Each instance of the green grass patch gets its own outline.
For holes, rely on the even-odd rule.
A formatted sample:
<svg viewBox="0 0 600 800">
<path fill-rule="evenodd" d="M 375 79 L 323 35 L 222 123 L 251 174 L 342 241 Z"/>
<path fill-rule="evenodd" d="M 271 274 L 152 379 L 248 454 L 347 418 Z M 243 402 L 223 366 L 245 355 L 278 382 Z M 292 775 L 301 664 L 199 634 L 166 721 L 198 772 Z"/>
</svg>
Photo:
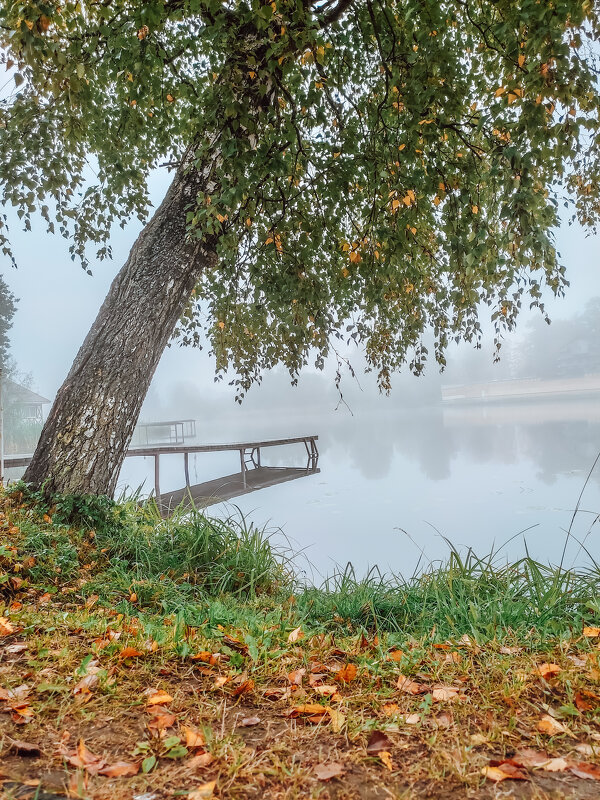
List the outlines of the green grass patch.
<svg viewBox="0 0 600 800">
<path fill-rule="evenodd" d="M 84 497 L 56 498 L 51 504 L 20 486 L 4 497 L 3 573 L 0 577 L 6 595 L 11 593 L 16 568 L 20 580 L 52 592 L 68 590 L 130 615 L 178 615 L 190 626 L 207 620 L 252 631 L 268 624 L 289 627 L 302 625 L 311 630 L 348 632 L 374 630 L 436 641 L 468 635 L 479 641 L 526 639 L 530 646 L 574 635 L 600 612 L 600 572 L 596 564 L 578 571 L 543 565 L 528 557 L 510 564 L 493 553 L 481 558 L 470 551 L 463 557 L 453 549 L 445 563 L 432 566 L 409 578 L 371 571 L 364 579 L 356 576 L 351 566 L 318 587 L 302 584 L 295 573 L 289 552 L 277 544 L 281 539 L 249 522 L 241 514 L 219 521 L 200 512 L 179 509 L 167 519 L 162 519 L 155 504 Z"/>
</svg>

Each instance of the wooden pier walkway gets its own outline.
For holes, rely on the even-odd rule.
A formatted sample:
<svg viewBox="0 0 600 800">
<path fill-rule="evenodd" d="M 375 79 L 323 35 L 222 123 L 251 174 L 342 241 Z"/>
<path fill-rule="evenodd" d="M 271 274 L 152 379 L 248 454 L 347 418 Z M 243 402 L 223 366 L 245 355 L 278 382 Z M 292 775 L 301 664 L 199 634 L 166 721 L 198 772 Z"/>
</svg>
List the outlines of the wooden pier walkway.
<svg viewBox="0 0 600 800">
<path fill-rule="evenodd" d="M 227 500 L 264 488 L 320 472 L 318 465 L 317 435 L 255 441 L 219 444 L 162 446 L 146 446 L 130 448 L 125 457 L 154 457 L 154 495 L 163 513 L 167 514 L 181 503 L 202 507 Z M 240 462 L 240 472 L 194 485 L 190 485 L 189 464 L 189 455 L 199 453 L 238 451 Z M 307 458 L 305 467 L 270 467 L 262 465 L 262 451 L 266 448 L 303 443 Z M 160 493 L 160 455 L 178 455 L 183 455 L 184 488 L 175 491 Z M 4 462 L 6 468 L 28 466 L 31 455 L 6 456 Z"/>
</svg>

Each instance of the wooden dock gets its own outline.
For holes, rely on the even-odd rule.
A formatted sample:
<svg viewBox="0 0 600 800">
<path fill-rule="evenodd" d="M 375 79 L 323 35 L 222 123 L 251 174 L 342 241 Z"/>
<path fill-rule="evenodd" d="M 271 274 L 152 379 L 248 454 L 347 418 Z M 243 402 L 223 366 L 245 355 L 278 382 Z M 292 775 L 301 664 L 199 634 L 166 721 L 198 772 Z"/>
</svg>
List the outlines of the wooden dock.
<svg viewBox="0 0 600 800">
<path fill-rule="evenodd" d="M 311 469 L 287 467 L 256 467 L 247 471 L 245 476 L 240 472 L 192 486 L 187 486 L 182 489 L 161 494 L 158 499 L 160 509 L 167 514 L 181 504 L 202 508 L 220 502 L 230 500 L 248 493 L 321 472 L 317 467 Z"/>
<path fill-rule="evenodd" d="M 126 457 L 152 457 L 154 461 L 154 495 L 162 511 L 167 514 L 182 502 L 201 507 L 231 499 L 270 486 L 318 473 L 318 435 L 234 443 L 195 445 L 169 445 L 133 447 L 128 450 Z M 194 485 L 190 485 L 189 466 L 189 455 L 199 453 L 235 451 L 239 452 L 240 472 Z M 285 446 L 295 444 L 303 444 L 306 454 L 306 467 L 270 467 L 262 464 L 262 452 L 265 448 Z M 183 455 L 184 488 L 175 491 L 160 493 L 160 455 Z M 5 457 L 5 467 L 22 467 L 28 465 L 31 455 Z"/>
</svg>

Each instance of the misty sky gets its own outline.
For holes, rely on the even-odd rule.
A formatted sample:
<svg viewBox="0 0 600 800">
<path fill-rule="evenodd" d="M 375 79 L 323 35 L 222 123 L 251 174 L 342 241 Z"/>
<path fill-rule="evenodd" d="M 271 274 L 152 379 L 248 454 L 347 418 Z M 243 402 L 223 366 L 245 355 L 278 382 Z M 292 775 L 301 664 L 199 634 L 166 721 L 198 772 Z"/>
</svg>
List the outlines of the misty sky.
<svg viewBox="0 0 600 800">
<path fill-rule="evenodd" d="M 18 219 L 12 214 L 11 231 L 19 267 L 16 271 L 4 258 L 2 273 L 10 288 L 20 300 L 12 331 L 12 353 L 22 371 L 33 375 L 35 388 L 51 398 L 62 382 L 83 339 L 92 322 L 114 276 L 122 264 L 140 229 L 139 223 L 132 221 L 125 230 L 115 229 L 112 241 L 114 256 L 112 261 L 93 264 L 93 276 L 88 276 L 79 265 L 70 260 L 67 244 L 60 236 L 46 234 L 41 223 L 31 233 L 21 232 Z M 555 318 L 570 316 L 582 309 L 588 298 L 600 294 L 600 272 L 598 268 L 598 237 L 587 237 L 581 229 L 564 225 L 558 232 L 557 242 L 571 285 L 565 300 L 548 299 L 548 307 Z M 180 385 L 192 393 L 218 392 L 230 396 L 233 408 L 233 390 L 223 384 L 216 386 L 213 382 L 213 365 L 206 352 L 174 346 L 167 350 L 158 368 L 149 397 L 149 405 L 164 408 L 175 386 Z M 154 176 L 152 197 L 155 205 L 160 201 L 168 182 L 168 177 L 165 173 Z M 364 385 L 374 381 L 373 376 L 364 376 L 361 380 Z M 489 347 L 482 355 L 482 360 L 491 359 Z M 524 311 L 520 330 L 523 330 L 527 315 Z"/>
</svg>

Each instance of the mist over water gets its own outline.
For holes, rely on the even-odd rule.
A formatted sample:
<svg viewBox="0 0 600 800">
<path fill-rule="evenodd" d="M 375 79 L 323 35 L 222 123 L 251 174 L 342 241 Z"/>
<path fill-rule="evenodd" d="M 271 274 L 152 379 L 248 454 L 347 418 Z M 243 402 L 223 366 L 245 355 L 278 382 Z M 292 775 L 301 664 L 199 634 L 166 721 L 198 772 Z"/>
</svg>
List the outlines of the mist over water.
<svg viewBox="0 0 600 800">
<path fill-rule="evenodd" d="M 365 575 L 371 566 L 409 576 L 419 566 L 448 557 L 450 542 L 460 550 L 471 547 L 481 556 L 505 544 L 498 558 L 514 559 L 528 553 L 543 562 L 559 563 L 573 512 L 600 443 L 600 406 L 594 399 L 462 406 L 432 405 L 425 407 L 387 408 L 383 397 L 372 411 L 359 410 L 352 416 L 346 409 L 256 414 L 251 408 L 198 423 L 198 442 L 226 442 L 311 434 L 319 434 L 319 473 L 239 497 L 230 503 L 211 505 L 210 514 L 227 515 L 235 506 L 259 525 L 280 526 L 294 549 L 302 550 L 311 566 L 300 561 L 314 580 L 351 562 L 358 575 Z M 589 481 L 567 545 L 565 566 L 589 564 L 589 555 L 600 561 L 600 524 L 594 525 L 600 506 L 600 470 L 596 470 Z M 190 458 L 192 484 L 240 471 L 238 452 L 202 454 Z M 153 460 L 127 458 L 121 477 L 122 485 L 152 487 Z M 274 466 L 302 466 L 307 460 L 302 444 L 263 451 L 263 463 Z M 161 491 L 167 491 L 184 486 L 182 456 L 161 458 Z"/>
</svg>

